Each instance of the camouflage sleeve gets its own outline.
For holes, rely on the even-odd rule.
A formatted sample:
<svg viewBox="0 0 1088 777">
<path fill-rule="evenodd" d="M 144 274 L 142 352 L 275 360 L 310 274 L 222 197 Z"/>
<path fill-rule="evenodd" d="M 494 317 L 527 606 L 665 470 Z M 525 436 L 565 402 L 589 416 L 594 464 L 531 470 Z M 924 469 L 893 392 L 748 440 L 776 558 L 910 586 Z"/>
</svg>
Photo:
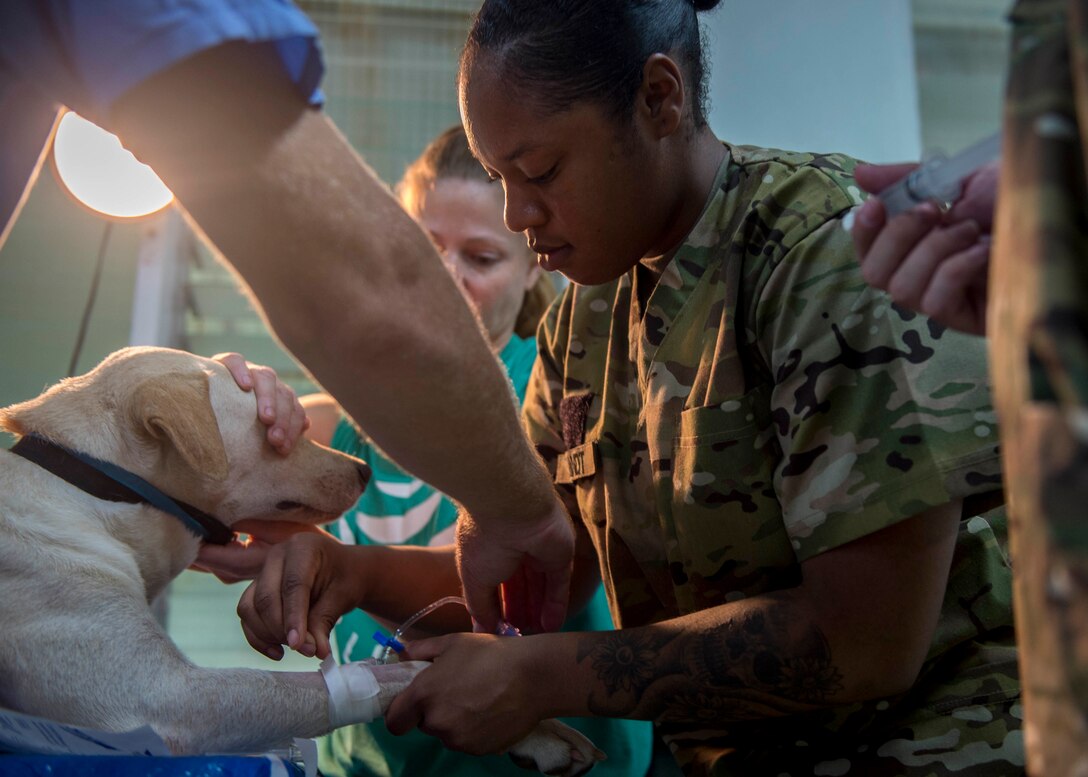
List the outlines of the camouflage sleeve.
<svg viewBox="0 0 1088 777">
<path fill-rule="evenodd" d="M 572 295 L 569 287 L 561 300 L 551 306 L 537 331 L 537 357 L 531 372 L 522 409 L 522 424 L 529 438 L 548 470 L 554 483 L 558 457 L 566 450 L 559 413 L 559 408 L 563 393 L 564 370 L 560 354 L 566 354 Z M 556 490 L 575 522 L 579 522 L 580 516 L 573 485 L 557 485 Z"/>
<path fill-rule="evenodd" d="M 812 231 L 785 254 L 756 296 L 749 323 L 775 380 L 770 410 L 782 455 L 774 479 L 786 527 L 799 560 L 805 559 L 952 500 L 1000 488 L 996 418 L 991 404 L 984 340 L 946 330 L 925 317 L 895 306 L 886 294 L 869 288 L 861 277 L 849 235 L 836 217 Z"/>
</svg>

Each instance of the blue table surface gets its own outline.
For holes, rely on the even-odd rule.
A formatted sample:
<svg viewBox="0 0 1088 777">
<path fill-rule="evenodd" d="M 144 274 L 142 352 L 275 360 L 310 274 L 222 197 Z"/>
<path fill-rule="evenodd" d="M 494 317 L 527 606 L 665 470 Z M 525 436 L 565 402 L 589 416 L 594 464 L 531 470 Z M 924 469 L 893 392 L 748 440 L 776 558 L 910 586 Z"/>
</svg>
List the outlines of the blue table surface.
<svg viewBox="0 0 1088 777">
<path fill-rule="evenodd" d="M 268 758 L 244 756 L 207 756 L 177 757 L 8 755 L 0 754 L 0 774 L 4 777 L 271 777 L 273 764 Z M 304 773 L 301 768 L 285 761 L 280 761 L 289 777 L 302 777 Z"/>
</svg>

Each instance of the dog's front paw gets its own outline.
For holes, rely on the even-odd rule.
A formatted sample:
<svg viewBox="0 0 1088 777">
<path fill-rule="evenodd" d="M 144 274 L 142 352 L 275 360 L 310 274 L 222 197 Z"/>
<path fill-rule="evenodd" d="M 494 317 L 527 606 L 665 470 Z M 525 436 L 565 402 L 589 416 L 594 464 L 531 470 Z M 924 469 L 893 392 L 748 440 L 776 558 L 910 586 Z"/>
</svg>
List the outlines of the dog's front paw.
<svg viewBox="0 0 1088 777">
<path fill-rule="evenodd" d="M 589 739 L 576 730 L 557 720 L 549 719 L 540 722 L 534 730 L 510 749 L 509 756 L 519 766 L 559 777 L 576 777 L 589 771 L 597 762 L 606 759 L 605 754 L 594 746 Z"/>
</svg>

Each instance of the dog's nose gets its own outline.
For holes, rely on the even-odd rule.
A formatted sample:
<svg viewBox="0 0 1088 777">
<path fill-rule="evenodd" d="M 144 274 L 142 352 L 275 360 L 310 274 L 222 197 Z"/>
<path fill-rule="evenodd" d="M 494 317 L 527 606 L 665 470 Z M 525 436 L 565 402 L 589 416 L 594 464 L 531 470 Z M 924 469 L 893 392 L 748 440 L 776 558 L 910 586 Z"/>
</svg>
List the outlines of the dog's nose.
<svg viewBox="0 0 1088 777">
<path fill-rule="evenodd" d="M 357 472 L 360 482 L 362 488 L 365 489 L 370 480 L 372 471 L 370 467 L 364 463 L 361 462 L 356 465 Z"/>
</svg>

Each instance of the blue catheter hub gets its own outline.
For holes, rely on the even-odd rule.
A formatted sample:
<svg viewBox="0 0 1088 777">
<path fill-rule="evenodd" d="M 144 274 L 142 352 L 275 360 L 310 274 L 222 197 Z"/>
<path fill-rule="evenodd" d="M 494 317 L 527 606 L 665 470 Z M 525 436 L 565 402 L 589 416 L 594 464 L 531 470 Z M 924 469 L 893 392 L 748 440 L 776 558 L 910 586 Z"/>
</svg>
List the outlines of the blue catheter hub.
<svg viewBox="0 0 1088 777">
<path fill-rule="evenodd" d="M 404 645 L 398 641 L 395 637 L 389 637 L 379 631 L 373 634 L 373 639 L 379 644 L 388 649 L 391 649 L 400 654 L 404 649 Z"/>
</svg>

